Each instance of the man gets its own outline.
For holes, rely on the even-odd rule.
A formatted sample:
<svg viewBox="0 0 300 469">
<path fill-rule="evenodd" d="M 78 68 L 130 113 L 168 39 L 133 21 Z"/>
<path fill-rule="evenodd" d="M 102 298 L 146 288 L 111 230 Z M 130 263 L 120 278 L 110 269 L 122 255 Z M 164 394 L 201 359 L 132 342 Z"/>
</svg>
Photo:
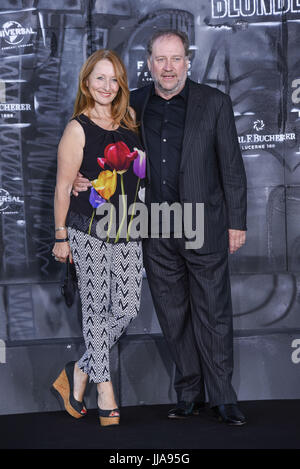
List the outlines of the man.
<svg viewBox="0 0 300 469">
<path fill-rule="evenodd" d="M 232 425 L 242 425 L 247 421 L 236 404 L 237 398 L 231 383 L 233 364 L 232 308 L 228 264 L 228 252 L 233 253 L 245 243 L 246 219 L 246 177 L 238 142 L 230 97 L 216 89 L 196 83 L 187 78 L 189 59 L 189 46 L 187 36 L 181 32 L 169 30 L 156 32 L 148 44 L 148 66 L 153 80 L 152 84 L 131 92 L 131 104 L 141 125 L 141 134 L 146 149 L 148 185 L 146 189 L 146 202 L 149 207 L 153 203 L 191 203 L 195 209 L 197 203 L 204 203 L 204 242 L 202 247 L 187 249 L 185 237 L 177 238 L 175 234 L 169 238 L 148 238 L 143 241 L 145 269 L 158 319 L 176 366 L 175 387 L 178 399 L 178 405 L 168 413 L 168 418 L 183 418 L 198 414 L 205 401 L 205 386 L 210 405 L 219 420 Z M 82 189 L 78 183 L 75 188 Z"/>
</svg>

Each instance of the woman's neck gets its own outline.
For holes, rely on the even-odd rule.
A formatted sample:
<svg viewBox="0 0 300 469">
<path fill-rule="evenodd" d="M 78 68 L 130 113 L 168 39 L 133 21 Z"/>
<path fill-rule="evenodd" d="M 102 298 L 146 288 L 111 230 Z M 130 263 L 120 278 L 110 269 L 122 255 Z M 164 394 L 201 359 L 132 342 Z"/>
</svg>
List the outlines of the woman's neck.
<svg viewBox="0 0 300 469">
<path fill-rule="evenodd" d="M 111 105 L 107 106 L 94 106 L 94 108 L 88 109 L 86 113 L 87 113 L 88 116 L 94 123 L 107 130 L 114 130 L 119 127 L 118 126 L 114 121 L 111 115 Z"/>
<path fill-rule="evenodd" d="M 90 115 L 94 118 L 106 120 L 112 120 L 112 108 L 111 104 L 105 105 L 101 105 L 97 103 L 95 103 L 95 107 L 90 110 Z"/>
</svg>

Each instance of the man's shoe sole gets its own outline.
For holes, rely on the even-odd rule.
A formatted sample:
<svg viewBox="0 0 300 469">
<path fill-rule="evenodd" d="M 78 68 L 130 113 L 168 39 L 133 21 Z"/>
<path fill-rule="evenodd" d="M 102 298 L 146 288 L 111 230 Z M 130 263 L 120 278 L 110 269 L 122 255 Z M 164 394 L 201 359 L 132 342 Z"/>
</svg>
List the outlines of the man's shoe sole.
<svg viewBox="0 0 300 469">
<path fill-rule="evenodd" d="M 217 419 L 219 422 L 220 423 L 225 423 L 226 425 L 233 426 L 242 426 L 246 424 L 248 422 L 244 421 L 246 422 L 228 422 L 220 417 L 217 417 Z"/>
<path fill-rule="evenodd" d="M 200 411 L 198 410 L 196 411 L 195 411 L 188 415 L 181 415 L 183 416 L 175 415 L 168 415 L 168 418 L 173 419 L 186 419 L 194 416 L 198 416 L 200 415 Z"/>
</svg>

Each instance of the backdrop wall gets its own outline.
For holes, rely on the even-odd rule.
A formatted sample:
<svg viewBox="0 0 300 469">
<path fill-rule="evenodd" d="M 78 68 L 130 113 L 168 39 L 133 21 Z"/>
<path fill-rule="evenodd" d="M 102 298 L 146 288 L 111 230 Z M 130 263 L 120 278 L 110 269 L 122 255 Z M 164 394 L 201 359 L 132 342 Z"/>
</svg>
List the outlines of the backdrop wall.
<svg viewBox="0 0 300 469">
<path fill-rule="evenodd" d="M 79 300 L 70 310 L 65 306 L 60 293 L 61 267 L 51 256 L 54 235 L 53 198 L 55 185 L 57 144 L 72 113 L 79 71 L 87 56 L 97 49 L 107 47 L 119 53 L 127 66 L 130 89 L 145 85 L 151 80 L 145 61 L 145 44 L 156 28 L 178 28 L 188 33 L 193 48 L 189 75 L 193 80 L 210 85 L 230 94 L 233 103 L 240 143 L 248 179 L 248 229 L 246 245 L 230 258 L 235 334 L 235 361 L 234 384 L 240 400 L 300 398 L 299 380 L 300 376 L 300 131 L 300 0 L 187 0 L 184 4 L 178 0 L 109 0 L 2 0 L 0 7 L 0 241 L 1 256 L 0 281 L 0 413 L 27 412 L 58 409 L 48 390 L 49 385 L 67 360 L 77 359 L 82 349 Z M 140 315 L 113 351 L 114 378 L 121 405 L 128 405 L 175 402 L 176 398 L 172 386 L 174 368 L 159 327 L 145 277 Z M 94 393 L 91 389 L 88 404 L 94 406 Z"/>
</svg>

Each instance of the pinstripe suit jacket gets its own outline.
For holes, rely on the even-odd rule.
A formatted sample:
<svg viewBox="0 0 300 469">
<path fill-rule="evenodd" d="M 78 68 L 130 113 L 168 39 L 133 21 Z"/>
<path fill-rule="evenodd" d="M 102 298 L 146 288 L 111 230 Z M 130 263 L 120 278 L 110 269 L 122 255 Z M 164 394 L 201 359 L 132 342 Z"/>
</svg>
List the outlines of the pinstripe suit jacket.
<svg viewBox="0 0 300 469">
<path fill-rule="evenodd" d="M 238 141 L 231 101 L 230 97 L 217 89 L 204 85 L 198 84 L 189 79 L 189 90 L 179 176 L 179 187 L 180 203 L 204 203 L 204 245 L 198 250 L 202 253 L 216 252 L 228 248 L 228 228 L 246 230 L 247 190 L 246 176 Z M 141 136 L 146 150 L 151 143 L 146 141 L 143 120 L 144 112 L 149 98 L 152 84 L 131 92 L 131 105 L 136 111 L 137 119 L 140 123 Z M 150 201 L 151 183 L 151 163 L 147 162 L 147 171 L 146 202 Z"/>
</svg>

